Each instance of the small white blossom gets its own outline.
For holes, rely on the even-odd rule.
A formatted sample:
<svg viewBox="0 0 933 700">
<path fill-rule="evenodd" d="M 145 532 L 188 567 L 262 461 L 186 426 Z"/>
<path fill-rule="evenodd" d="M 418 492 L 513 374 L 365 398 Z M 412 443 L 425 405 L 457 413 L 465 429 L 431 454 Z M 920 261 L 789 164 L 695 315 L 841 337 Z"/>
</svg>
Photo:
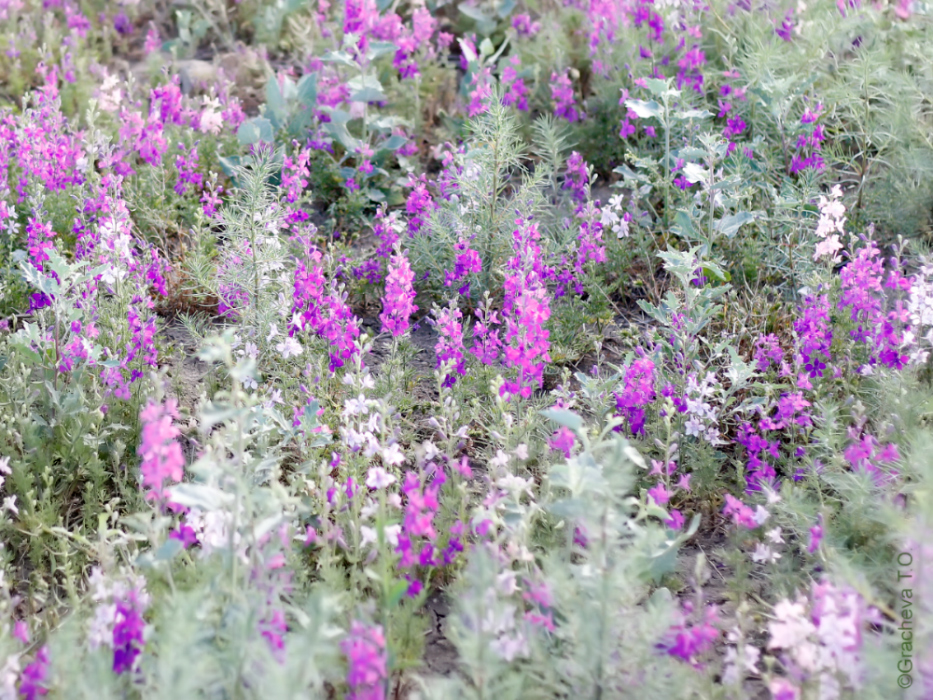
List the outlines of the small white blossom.
<svg viewBox="0 0 933 700">
<path fill-rule="evenodd" d="M 392 466 L 402 464 L 405 460 L 404 454 L 397 443 L 384 448 L 382 452 L 382 457 L 385 463 Z"/>
<path fill-rule="evenodd" d="M 293 337 L 286 337 L 283 341 L 277 344 L 276 348 L 285 360 L 294 357 L 301 355 L 303 351 L 303 348 L 299 342 Z"/>
<path fill-rule="evenodd" d="M 396 477 L 389 473 L 382 467 L 375 466 L 369 469 L 366 481 L 366 485 L 370 488 L 375 489 L 379 489 L 386 488 L 396 481 Z"/>
<path fill-rule="evenodd" d="M 763 543 L 759 542 L 756 547 L 755 551 L 751 555 L 752 560 L 758 563 L 773 563 L 782 557 L 782 556 Z"/>
</svg>

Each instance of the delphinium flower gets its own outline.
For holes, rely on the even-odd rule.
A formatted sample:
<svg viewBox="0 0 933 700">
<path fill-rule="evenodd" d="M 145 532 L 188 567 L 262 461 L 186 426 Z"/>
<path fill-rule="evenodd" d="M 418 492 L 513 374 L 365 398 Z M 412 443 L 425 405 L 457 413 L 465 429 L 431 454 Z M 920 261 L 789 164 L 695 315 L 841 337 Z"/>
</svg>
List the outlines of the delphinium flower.
<svg viewBox="0 0 933 700">
<path fill-rule="evenodd" d="M 445 286 L 449 286 L 464 279 L 467 275 L 480 273 L 482 269 L 482 261 L 479 253 L 471 248 L 468 241 L 461 238 L 453 248 L 456 252 L 453 270 L 445 270 L 444 282 Z M 469 295 L 469 282 L 458 289 L 458 293 L 462 295 Z"/>
<path fill-rule="evenodd" d="M 530 16 L 527 14 L 519 14 L 512 18 L 512 26 L 520 36 L 532 37 L 539 32 L 541 27 L 540 22 L 532 21 Z"/>
<path fill-rule="evenodd" d="M 134 669 L 145 642 L 144 637 L 145 623 L 143 616 L 150 603 L 150 597 L 145 588 L 145 580 L 138 575 L 125 571 L 109 576 L 105 575 L 99 567 L 91 571 L 89 582 L 91 597 L 97 606 L 89 623 L 88 642 L 91 649 L 97 649 L 102 646 L 113 649 L 113 670 L 117 675 Z"/>
<path fill-rule="evenodd" d="M 820 217 L 816 231 L 816 235 L 822 240 L 817 243 L 813 258 L 815 260 L 828 255 L 833 263 L 839 260 L 839 252 L 844 247 L 840 241 L 839 236 L 844 234 L 845 215 L 846 209 L 840 199 L 842 195 L 841 188 L 836 184 L 832 189 L 830 197 L 821 195 L 819 199 Z"/>
<path fill-rule="evenodd" d="M 174 191 L 180 196 L 185 195 L 188 190 L 189 186 L 199 188 L 202 183 L 202 175 L 197 170 L 199 163 L 199 156 L 196 143 L 189 149 L 185 148 L 184 144 L 177 144 L 181 153 L 175 158 L 175 164 L 178 174 L 178 179 L 174 187 Z"/>
<path fill-rule="evenodd" d="M 500 325 L 500 320 L 498 314 L 494 309 L 492 300 L 488 293 L 484 297 L 482 304 L 475 312 L 476 320 L 473 327 L 473 346 L 470 351 L 483 365 L 491 365 L 497 361 L 502 343 L 499 337 L 499 330 L 495 327 Z"/>
<path fill-rule="evenodd" d="M 402 488 L 405 499 L 404 514 L 395 549 L 401 555 L 397 567 L 404 572 L 405 577 L 409 582 L 408 595 L 413 597 L 422 591 L 423 585 L 417 575 L 418 568 L 429 570 L 441 564 L 440 553 L 436 544 L 438 536 L 434 520 L 440 506 L 439 495 L 446 478 L 442 470 L 436 469 L 430 481 L 426 474 L 420 476 L 413 471 L 407 472 Z M 448 552 L 448 559 L 452 560 L 453 552 Z"/>
<path fill-rule="evenodd" d="M 569 75 L 569 69 L 565 69 L 561 74 L 551 73 L 551 95 L 554 106 L 554 116 L 565 119 L 569 122 L 575 122 L 584 118 L 583 112 L 577 110 L 572 82 Z"/>
<path fill-rule="evenodd" d="M 669 642 L 663 643 L 662 646 L 669 655 L 678 657 L 694 665 L 698 665 L 700 656 L 711 648 L 720 635 L 720 630 L 715 626 L 719 621 L 717 608 L 709 605 L 702 614 L 702 618 L 692 625 L 688 622 L 694 611 L 691 603 L 687 600 L 683 606 L 683 611 L 680 615 L 681 621 L 671 627 L 668 633 L 673 639 Z"/>
<path fill-rule="evenodd" d="M 438 340 L 435 346 L 437 368 L 446 372 L 443 382 L 444 387 L 452 387 L 457 381 L 457 375 L 463 376 L 466 371 L 465 367 L 463 349 L 462 314 L 453 299 L 447 308 L 435 310 L 436 318 L 434 324 L 438 333 Z"/>
<path fill-rule="evenodd" d="M 374 254 L 352 270 L 356 279 L 364 280 L 373 285 L 380 283 L 383 279 L 384 273 L 384 267 L 392 254 L 401 233 L 406 228 L 397 211 L 387 213 L 385 206 L 380 206 L 377 210 L 372 224 L 374 236 L 379 242 Z"/>
<path fill-rule="evenodd" d="M 221 200 L 220 196 L 224 191 L 223 186 L 216 183 L 216 177 L 207 182 L 205 187 L 201 195 L 200 201 L 202 204 L 202 210 L 205 216 L 210 219 L 215 217 L 221 204 Z"/>
<path fill-rule="evenodd" d="M 807 547 L 807 553 L 814 554 L 818 551 L 824 537 L 823 520 L 823 515 L 819 513 L 817 523 L 809 529 L 809 541 Z"/>
<path fill-rule="evenodd" d="M 698 437 L 714 445 L 724 444 L 719 430 L 719 408 L 712 399 L 721 388 L 719 380 L 714 372 L 706 372 L 702 379 L 698 378 L 696 373 L 692 372 L 687 377 L 687 385 L 685 394 L 687 419 L 684 426 L 686 435 Z"/>
<path fill-rule="evenodd" d="M 38 649 L 33 660 L 22 671 L 18 690 L 20 695 L 26 700 L 32 700 L 48 694 L 46 683 L 48 679 L 49 663 L 48 649 L 45 644 Z"/>
<path fill-rule="evenodd" d="M 654 401 L 656 396 L 654 383 L 655 379 L 655 365 L 652 359 L 645 355 L 636 359 L 625 369 L 621 388 L 614 393 L 617 413 L 625 418 L 633 435 L 640 435 L 644 433 L 645 417 L 645 407 Z"/>
<path fill-rule="evenodd" d="M 888 443 L 882 446 L 876 438 L 870 434 L 860 435 L 858 429 L 851 426 L 848 431 L 850 439 L 854 441 L 843 451 L 843 456 L 854 470 L 871 475 L 876 481 L 880 481 L 887 473 L 881 468 L 901 459 L 896 443 Z"/>
<path fill-rule="evenodd" d="M 501 76 L 501 82 L 505 89 L 502 100 L 503 104 L 510 106 L 514 106 L 521 111 L 528 111 L 528 105 L 527 100 L 528 90 L 522 78 L 518 77 L 517 69 L 520 67 L 521 61 L 517 55 L 512 55 L 509 60 L 509 64 L 502 69 Z"/>
<path fill-rule="evenodd" d="M 346 698 L 350 700 L 385 700 L 385 682 L 388 677 L 387 668 L 386 641 L 381 626 L 368 626 L 361 622 L 354 620 L 346 638 L 340 642 L 340 647 L 347 659 L 347 681 L 350 691 Z"/>
<path fill-rule="evenodd" d="M 840 271 L 841 290 L 838 306 L 840 310 L 848 310 L 852 321 L 858 325 L 849 333 L 852 340 L 869 345 L 869 365 L 880 363 L 894 369 L 901 369 L 909 361 L 909 355 L 902 348 L 910 320 L 909 312 L 901 299 L 896 299 L 893 311 L 885 312 L 889 294 L 884 291 L 884 287 L 898 291 L 909 290 L 910 280 L 906 278 L 896 269 L 891 270 L 885 283 L 883 266 L 877 247 L 870 240 L 856 252 L 851 262 Z"/>
<path fill-rule="evenodd" d="M 470 99 L 467 109 L 467 113 L 470 118 L 475 117 L 485 112 L 489 109 L 489 101 L 492 96 L 493 81 L 492 74 L 492 68 L 487 66 L 480 68 L 474 73 L 471 84 Z"/>
<path fill-rule="evenodd" d="M 354 48 L 361 57 L 367 51 L 369 35 L 380 15 L 374 0 L 350 0 L 346 3 L 343 27 L 344 36 L 352 35 L 357 42 Z"/>
<path fill-rule="evenodd" d="M 588 277 L 588 269 L 606 261 L 606 250 L 602 238 L 603 226 L 600 222 L 601 212 L 592 200 L 578 206 L 573 221 L 566 221 L 567 226 L 578 225 L 576 241 L 569 246 L 566 254 L 562 254 L 560 260 L 551 266 L 556 274 L 557 285 L 555 291 L 555 298 L 563 297 L 571 286 L 575 294 L 582 295 L 587 291 L 584 283 Z"/>
<path fill-rule="evenodd" d="M 574 200 L 579 203 L 583 203 L 586 201 L 589 189 L 589 178 L 588 165 L 581 155 L 577 152 L 573 151 L 567 161 L 565 178 L 562 187 L 564 189 L 569 189 Z"/>
<path fill-rule="evenodd" d="M 37 216 L 28 217 L 26 229 L 28 250 L 30 261 L 39 271 L 44 270 L 44 263 L 49 260 L 48 252 L 54 248 L 53 240 L 56 235 L 50 223 L 43 221 Z"/>
<path fill-rule="evenodd" d="M 750 529 L 755 529 L 760 525 L 756 520 L 754 511 L 744 503 L 730 494 L 724 494 L 725 504 L 723 511 L 723 515 L 727 517 L 731 517 L 733 524 Z"/>
<path fill-rule="evenodd" d="M 813 585 L 809 601 L 802 595 L 796 601 L 784 600 L 775 605 L 773 620 L 769 622 L 770 639 L 767 648 L 782 650 L 781 659 L 793 677 L 805 682 L 811 679 L 818 682 L 822 690 L 836 689 L 836 694 L 843 688 L 856 691 L 861 688 L 865 669 L 862 654 L 864 627 L 880 622 L 880 617 L 857 592 L 825 581 Z"/>
<path fill-rule="evenodd" d="M 682 89 L 684 85 L 688 85 L 695 91 L 699 93 L 703 91 L 704 76 L 702 70 L 707 61 L 705 53 L 698 45 L 694 45 L 684 53 L 683 57 L 679 59 L 677 64 L 679 68 L 676 81 L 678 89 Z"/>
<path fill-rule="evenodd" d="M 383 332 L 389 332 L 395 337 L 403 335 L 408 331 L 410 316 L 419 309 L 413 302 L 416 295 L 413 285 L 414 274 L 410 267 L 408 259 L 403 252 L 397 250 L 396 254 L 392 256 L 386 281 L 385 294 L 383 298 L 383 311 L 380 316 Z"/>
<path fill-rule="evenodd" d="M 772 366 L 779 367 L 783 360 L 783 351 L 780 346 L 780 342 L 777 336 L 773 334 L 759 336 L 756 340 L 754 358 L 756 370 L 759 372 L 767 372 Z"/>
<path fill-rule="evenodd" d="M 788 679 L 780 677 L 775 677 L 770 680 L 768 688 L 772 696 L 772 700 L 800 700 L 800 688 Z"/>
<path fill-rule="evenodd" d="M 418 77 L 420 73 L 417 61 L 415 60 L 414 55 L 419 47 L 427 45 L 429 54 L 431 53 L 430 42 L 432 36 L 437 27 L 437 21 L 426 7 L 418 7 L 412 14 L 410 32 L 404 27 L 400 35 L 394 42 L 397 48 L 393 61 L 394 67 L 399 70 L 400 75 L 403 80 Z"/>
<path fill-rule="evenodd" d="M 810 169 L 818 172 L 823 170 L 824 164 L 821 152 L 821 145 L 825 138 L 824 126 L 815 123 L 822 113 L 822 105 L 818 104 L 814 111 L 807 107 L 801 117 L 800 123 L 803 131 L 798 137 L 795 145 L 798 152 L 793 156 L 789 169 L 789 174 L 795 174 Z"/>
<path fill-rule="evenodd" d="M 140 445 L 137 451 L 142 459 L 140 467 L 143 488 L 150 487 L 145 497 L 162 501 L 167 495 L 165 488 L 168 484 L 180 482 L 184 474 L 184 458 L 181 447 L 176 439 L 180 432 L 173 422 L 178 416 L 176 400 L 168 399 L 162 404 L 151 401 L 141 413 L 140 418 L 143 425 Z"/>
<path fill-rule="evenodd" d="M 299 207 L 295 206 L 308 186 L 308 179 L 310 172 L 308 165 L 312 151 L 306 147 L 299 149 L 294 158 L 288 155 L 283 158 L 281 187 L 285 192 L 286 210 L 285 219 L 287 223 L 294 224 L 306 221 L 309 215 Z"/>
<path fill-rule="evenodd" d="M 624 206 L 624 194 L 619 194 L 610 197 L 607 203 L 602 207 L 600 222 L 604 229 L 611 228 L 612 232 L 616 234 L 617 238 L 621 239 L 629 236 L 629 224 L 632 218 L 630 212 L 623 212 Z"/>
<path fill-rule="evenodd" d="M 569 428 L 562 426 L 555 431 L 547 445 L 552 449 L 562 453 L 565 458 L 569 459 L 576 439 L 574 433 Z"/>
<path fill-rule="evenodd" d="M 330 342 L 330 371 L 334 372 L 358 353 L 359 323 L 346 301 L 346 294 L 332 281 L 328 282 L 323 273 L 321 253 L 311 245 L 309 241 L 303 240 L 301 244 L 305 249 L 305 259 L 297 261 L 294 276 L 291 316 L 293 320 L 288 332 L 291 336 L 300 331 L 313 332 Z"/>
<path fill-rule="evenodd" d="M 505 381 L 500 390 L 501 394 L 529 398 L 535 388 L 541 386 L 545 365 L 551 360 L 548 352 L 550 347 L 549 332 L 544 326 L 550 317 L 550 297 L 544 282 L 548 271 L 543 262 L 539 244 L 540 234 L 535 223 L 522 219 L 517 219 L 513 237 L 514 256 L 508 261 L 502 314 L 506 325 L 503 341 L 503 358 L 506 366 L 517 370 L 517 376 Z"/>
<path fill-rule="evenodd" d="M 428 190 L 426 177 L 423 175 L 415 181 L 406 202 L 406 211 L 409 217 L 408 229 L 411 236 L 419 232 L 432 212 L 437 208 Z"/>
<path fill-rule="evenodd" d="M 779 24 L 775 20 L 775 27 L 774 31 L 776 35 L 786 42 L 791 42 L 796 28 L 794 20 L 794 9 L 790 9 L 784 15 Z"/>
<path fill-rule="evenodd" d="M 143 633 L 146 626 L 142 616 L 143 609 L 135 591 L 130 591 L 126 599 L 117 601 L 113 632 L 113 671 L 118 675 L 134 669 L 135 665 L 145 643 Z"/>
<path fill-rule="evenodd" d="M 624 118 L 620 122 L 619 139 L 626 140 L 633 136 L 637 133 L 637 127 L 635 123 L 639 118 L 638 114 L 630 107 L 627 104 L 629 97 L 629 90 L 626 88 L 622 88 L 618 106 L 626 108 L 626 113 Z"/>
<path fill-rule="evenodd" d="M 832 344 L 833 334 L 829 316 L 830 308 L 828 295 L 806 296 L 801 311 L 792 324 L 796 338 L 798 368 L 806 372 L 800 376 L 806 378 L 823 377 L 824 371 L 831 360 L 830 349 Z"/>
</svg>

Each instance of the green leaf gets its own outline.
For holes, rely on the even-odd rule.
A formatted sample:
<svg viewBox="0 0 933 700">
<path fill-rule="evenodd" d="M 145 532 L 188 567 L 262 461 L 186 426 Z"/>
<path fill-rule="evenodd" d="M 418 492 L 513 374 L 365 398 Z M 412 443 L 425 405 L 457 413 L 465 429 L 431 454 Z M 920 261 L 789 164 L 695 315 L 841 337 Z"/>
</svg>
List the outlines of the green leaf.
<svg viewBox="0 0 933 700">
<path fill-rule="evenodd" d="M 386 99 L 383 88 L 379 80 L 374 76 L 369 75 L 365 76 L 358 76 L 348 81 L 347 86 L 353 91 L 351 95 L 351 100 L 359 102 L 375 102 L 382 101 Z"/>
<path fill-rule="evenodd" d="M 576 432 L 582 431 L 583 426 L 583 421 L 581 417 L 575 413 L 567 409 L 551 408 L 540 411 L 542 415 L 560 425 L 571 429 Z"/>
<path fill-rule="evenodd" d="M 378 41 L 370 43 L 367 53 L 367 58 L 371 61 L 375 60 L 385 55 L 393 54 L 398 49 L 394 43 L 386 41 Z"/>
<path fill-rule="evenodd" d="M 203 511 L 214 511 L 232 503 L 235 498 L 233 494 L 226 493 L 215 487 L 187 482 L 170 487 L 170 497 L 172 501 L 190 508 L 197 508 Z"/>
<path fill-rule="evenodd" d="M 153 555 L 153 560 L 157 562 L 170 561 L 184 549 L 183 543 L 179 540 L 174 538 L 169 538 L 166 542 L 155 551 Z"/>
<path fill-rule="evenodd" d="M 716 221 L 714 228 L 727 237 L 732 238 L 741 226 L 755 219 L 755 217 L 751 212 L 743 211 L 732 215 L 726 216 L 721 219 Z"/>
<path fill-rule="evenodd" d="M 653 79 L 646 79 L 645 83 L 648 89 L 653 95 L 658 96 L 662 95 L 668 88 L 668 81 L 660 79 Z"/>
<path fill-rule="evenodd" d="M 359 145 L 359 141 L 351 135 L 346 126 L 345 122 L 336 121 L 332 121 L 324 125 L 325 130 L 333 137 L 339 141 L 348 151 L 356 151 Z"/>
<path fill-rule="evenodd" d="M 714 263 L 707 262 L 702 265 L 704 276 L 715 278 L 722 282 L 729 282 L 731 279 L 731 275 Z"/>
<path fill-rule="evenodd" d="M 382 151 L 396 151 L 408 142 L 408 138 L 401 135 L 393 135 L 382 144 L 379 150 Z"/>
<path fill-rule="evenodd" d="M 407 591 L 410 585 L 407 580 L 402 579 L 395 582 L 388 592 L 387 599 L 387 604 L 390 609 L 394 607 L 402 598 Z"/>
<path fill-rule="evenodd" d="M 281 89 L 276 75 L 271 75 L 266 84 L 266 104 L 269 109 L 276 113 L 281 114 L 285 112 L 286 106 L 286 101 L 283 93 Z"/>
<path fill-rule="evenodd" d="M 482 10 L 475 6 L 468 5 L 464 3 L 460 3 L 458 6 L 459 11 L 463 14 L 479 23 L 489 23 L 492 19 L 489 15 L 485 14 Z"/>
<path fill-rule="evenodd" d="M 515 0 L 503 0 L 499 5 L 497 13 L 500 19 L 506 19 L 511 13 L 517 4 Z"/>
<path fill-rule="evenodd" d="M 268 119 L 261 117 L 256 117 L 242 123 L 238 129 L 237 136 L 239 143 L 244 146 L 252 145 L 261 141 L 270 144 L 274 142 L 274 131 L 272 123 Z"/>
<path fill-rule="evenodd" d="M 695 184 L 706 180 L 709 171 L 701 165 L 694 163 L 688 163 L 684 166 L 683 171 L 684 175 L 688 182 Z"/>
<path fill-rule="evenodd" d="M 351 57 L 349 53 L 342 51 L 333 51 L 325 54 L 321 59 L 322 61 L 338 63 L 354 69 L 359 69 L 358 63 Z"/>
<path fill-rule="evenodd" d="M 462 54 L 467 58 L 468 63 L 474 63 L 478 60 L 478 56 L 470 45 L 462 39 L 458 39 L 461 49 Z M 470 9 L 471 11 L 474 9 L 460 3 L 459 7 L 460 11 L 469 16 L 471 15 L 465 10 Z"/>
<path fill-rule="evenodd" d="M 674 113 L 674 117 L 681 120 L 700 119 L 705 119 L 713 116 L 712 112 L 705 110 L 686 110 L 686 111 Z"/>
<path fill-rule="evenodd" d="M 298 83 L 297 88 L 297 94 L 299 102 L 306 107 L 311 107 L 315 105 L 317 101 L 317 73 L 311 73 L 303 76 Z"/>
<path fill-rule="evenodd" d="M 682 210 L 678 210 L 675 215 L 673 231 L 679 236 L 688 240 L 696 239 L 696 232 L 693 226 L 692 220 L 688 214 Z"/>
<path fill-rule="evenodd" d="M 646 101 L 633 99 L 628 99 L 625 103 L 627 107 L 633 111 L 641 118 L 656 118 L 660 119 L 662 113 L 662 109 L 660 104 L 654 100 L 650 101 Z"/>
</svg>

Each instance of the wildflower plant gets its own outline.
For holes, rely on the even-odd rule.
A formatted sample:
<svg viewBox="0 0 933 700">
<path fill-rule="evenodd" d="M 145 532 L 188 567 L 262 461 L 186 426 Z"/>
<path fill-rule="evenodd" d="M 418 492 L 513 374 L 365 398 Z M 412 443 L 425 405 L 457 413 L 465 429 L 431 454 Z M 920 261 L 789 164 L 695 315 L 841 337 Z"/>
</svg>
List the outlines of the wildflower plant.
<svg viewBox="0 0 933 700">
<path fill-rule="evenodd" d="M 0 697 L 550 698 L 583 697 L 836 699 L 930 696 L 929 428 L 933 292 L 926 242 L 930 210 L 930 7 L 920 1 L 809 3 L 576 0 L 560 3 L 225 2 L 202 0 L 169 10 L 152 0 L 94 5 L 63 0 L 0 0 L 0 693 Z"/>
</svg>

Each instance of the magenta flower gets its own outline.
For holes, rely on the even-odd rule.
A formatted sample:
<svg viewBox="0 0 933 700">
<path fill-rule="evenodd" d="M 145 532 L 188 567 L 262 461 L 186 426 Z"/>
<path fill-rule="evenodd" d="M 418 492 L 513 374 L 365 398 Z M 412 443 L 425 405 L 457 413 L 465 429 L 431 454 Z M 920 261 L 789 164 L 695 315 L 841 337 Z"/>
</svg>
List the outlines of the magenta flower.
<svg viewBox="0 0 933 700">
<path fill-rule="evenodd" d="M 116 613 L 113 632 L 113 646 L 114 650 L 113 671 L 118 675 L 133 669 L 144 644 L 143 632 L 145 625 L 141 612 L 141 606 L 137 600 L 136 594 L 133 590 L 126 601 L 119 601 L 116 605 Z"/>
<path fill-rule="evenodd" d="M 751 529 L 758 527 L 753 510 L 741 501 L 730 494 L 726 494 L 725 497 L 726 504 L 723 510 L 723 514 L 727 517 L 731 517 L 735 525 Z"/>
<path fill-rule="evenodd" d="M 386 283 L 385 294 L 383 298 L 383 311 L 380 317 L 383 332 L 389 332 L 396 338 L 408 332 L 410 316 L 419 308 L 413 303 L 416 293 L 413 288 L 413 282 L 414 274 L 404 253 L 399 252 L 391 257 Z"/>
<path fill-rule="evenodd" d="M 19 693 L 26 700 L 34 700 L 40 696 L 44 696 L 49 692 L 45 685 L 48 674 L 49 659 L 47 646 L 43 645 L 37 652 L 35 659 L 24 668 L 20 678 Z"/>
<path fill-rule="evenodd" d="M 145 497 L 162 501 L 168 494 L 163 490 L 166 481 L 176 483 L 183 479 L 184 459 L 181 446 L 176 439 L 180 433 L 172 420 L 178 418 L 177 405 L 175 399 L 167 399 L 163 405 L 151 401 L 141 413 L 140 418 L 143 424 L 141 444 L 136 452 L 143 458 L 140 468 L 143 479 L 143 487 L 151 487 Z"/>
<path fill-rule="evenodd" d="M 503 315 L 506 326 L 503 355 L 505 366 L 517 369 L 517 377 L 506 381 L 500 390 L 503 395 L 519 395 L 525 398 L 530 397 L 533 390 L 541 385 L 545 366 L 550 360 L 548 352 L 550 347 L 549 331 L 543 327 L 550 317 L 550 298 L 543 281 L 549 271 L 542 262 L 538 241 L 540 237 L 536 224 L 519 219 L 514 234 L 514 255 L 507 264 L 508 273 L 506 277 Z"/>
<path fill-rule="evenodd" d="M 349 700 L 385 700 L 384 681 L 388 678 L 385 640 L 381 626 L 376 625 L 369 627 L 358 621 L 353 621 L 348 635 L 340 644 L 341 649 L 348 659 L 347 682 L 351 692 L 345 697 Z"/>
<path fill-rule="evenodd" d="M 438 340 L 435 346 L 436 358 L 436 367 L 441 368 L 446 367 L 451 370 L 445 377 L 443 381 L 443 386 L 452 387 L 457 381 L 455 374 L 461 376 L 465 374 L 463 335 L 461 320 L 463 315 L 452 299 L 449 307 L 439 310 L 434 324 L 438 332 Z"/>
<path fill-rule="evenodd" d="M 573 86 L 569 74 L 569 69 L 565 69 L 563 73 L 559 75 L 552 72 L 551 79 L 551 93 L 554 106 L 554 112 L 555 116 L 565 119 L 569 122 L 574 122 L 583 119 L 585 115 L 576 108 Z"/>
<path fill-rule="evenodd" d="M 564 425 L 556 430 L 548 444 L 553 449 L 559 451 L 564 454 L 565 458 L 570 458 L 572 449 L 575 443 L 575 437 L 572 431 Z"/>
<path fill-rule="evenodd" d="M 822 525 L 823 521 L 823 515 L 819 514 L 817 523 L 809 529 L 810 538 L 807 548 L 808 553 L 813 554 L 818 550 L 823 538 L 824 534 Z"/>
</svg>

